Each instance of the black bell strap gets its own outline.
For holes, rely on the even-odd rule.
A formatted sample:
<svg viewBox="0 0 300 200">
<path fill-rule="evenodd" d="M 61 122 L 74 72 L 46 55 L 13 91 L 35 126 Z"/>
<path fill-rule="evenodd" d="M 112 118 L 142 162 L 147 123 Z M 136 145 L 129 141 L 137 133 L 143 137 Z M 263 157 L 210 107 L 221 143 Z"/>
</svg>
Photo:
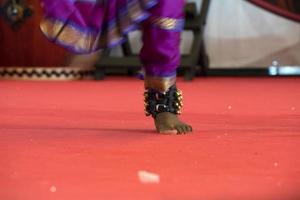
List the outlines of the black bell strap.
<svg viewBox="0 0 300 200">
<path fill-rule="evenodd" d="M 151 116 L 155 118 L 159 113 L 165 112 L 169 112 L 177 115 L 181 113 L 181 109 L 183 105 L 183 100 L 182 93 L 181 91 L 177 89 L 175 85 L 173 85 L 165 92 L 159 92 L 152 89 L 147 89 L 144 93 L 144 100 L 145 112 L 146 116 Z"/>
</svg>

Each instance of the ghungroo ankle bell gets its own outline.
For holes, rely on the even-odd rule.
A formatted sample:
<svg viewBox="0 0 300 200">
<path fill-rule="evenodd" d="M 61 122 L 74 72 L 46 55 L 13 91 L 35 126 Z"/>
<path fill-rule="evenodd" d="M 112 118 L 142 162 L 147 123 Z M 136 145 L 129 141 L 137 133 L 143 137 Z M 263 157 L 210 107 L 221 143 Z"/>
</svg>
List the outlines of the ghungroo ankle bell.
<svg viewBox="0 0 300 200">
<path fill-rule="evenodd" d="M 144 94 L 144 100 L 145 112 L 146 116 L 151 116 L 155 118 L 159 113 L 165 112 L 169 112 L 177 115 L 181 114 L 181 110 L 183 105 L 183 101 L 182 92 L 176 88 L 175 84 L 174 86 L 170 87 L 167 91 L 163 93 L 150 89 L 146 90 Z"/>
</svg>

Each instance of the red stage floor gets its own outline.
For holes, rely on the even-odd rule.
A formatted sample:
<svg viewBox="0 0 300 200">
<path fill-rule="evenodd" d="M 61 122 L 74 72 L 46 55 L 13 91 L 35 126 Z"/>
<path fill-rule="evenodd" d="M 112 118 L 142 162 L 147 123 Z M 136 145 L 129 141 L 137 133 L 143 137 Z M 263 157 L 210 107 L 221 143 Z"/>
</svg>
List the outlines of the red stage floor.
<svg viewBox="0 0 300 200">
<path fill-rule="evenodd" d="M 192 82 L 179 81 L 179 87 L 184 91 L 185 105 L 183 119 L 194 125 L 194 134 L 179 136 L 168 136 L 156 134 L 153 130 L 152 119 L 144 117 L 143 111 L 142 82 L 134 79 L 124 78 L 109 78 L 100 82 L 38 82 L 0 81 L 0 200 L 126 200 L 185 200 L 280 199 L 300 199 L 300 78 L 200 78 Z M 138 179 L 138 172 L 142 170 L 154 173 L 160 176 L 160 182 L 145 184 Z"/>
</svg>

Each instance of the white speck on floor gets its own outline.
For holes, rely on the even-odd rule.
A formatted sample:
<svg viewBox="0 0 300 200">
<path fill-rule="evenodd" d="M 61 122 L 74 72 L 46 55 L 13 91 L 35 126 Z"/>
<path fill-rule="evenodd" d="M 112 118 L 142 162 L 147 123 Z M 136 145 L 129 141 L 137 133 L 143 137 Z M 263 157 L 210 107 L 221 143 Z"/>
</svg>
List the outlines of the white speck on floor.
<svg viewBox="0 0 300 200">
<path fill-rule="evenodd" d="M 53 192 L 53 193 L 57 191 L 57 188 L 55 186 L 51 186 L 49 190 L 51 191 L 49 192 Z"/>
<path fill-rule="evenodd" d="M 160 177 L 159 175 L 155 173 L 142 170 L 141 170 L 139 171 L 138 172 L 138 177 L 141 183 L 148 184 L 156 184 L 160 183 Z"/>
<path fill-rule="evenodd" d="M 295 107 L 291 107 L 291 110 L 294 111 L 297 109 Z"/>
</svg>

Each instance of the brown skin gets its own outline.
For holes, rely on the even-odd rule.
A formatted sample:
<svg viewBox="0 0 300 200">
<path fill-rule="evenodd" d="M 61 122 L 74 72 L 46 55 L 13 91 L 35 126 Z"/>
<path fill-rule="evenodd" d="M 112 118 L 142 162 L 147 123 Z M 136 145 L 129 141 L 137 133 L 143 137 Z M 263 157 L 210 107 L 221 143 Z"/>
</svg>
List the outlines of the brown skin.
<svg viewBox="0 0 300 200">
<path fill-rule="evenodd" d="M 163 134 L 176 134 L 178 135 L 183 134 L 187 134 L 192 132 L 192 127 L 189 125 L 183 122 L 178 119 L 177 115 L 167 112 L 162 112 L 164 113 L 159 113 L 154 120 L 157 132 Z"/>
</svg>

